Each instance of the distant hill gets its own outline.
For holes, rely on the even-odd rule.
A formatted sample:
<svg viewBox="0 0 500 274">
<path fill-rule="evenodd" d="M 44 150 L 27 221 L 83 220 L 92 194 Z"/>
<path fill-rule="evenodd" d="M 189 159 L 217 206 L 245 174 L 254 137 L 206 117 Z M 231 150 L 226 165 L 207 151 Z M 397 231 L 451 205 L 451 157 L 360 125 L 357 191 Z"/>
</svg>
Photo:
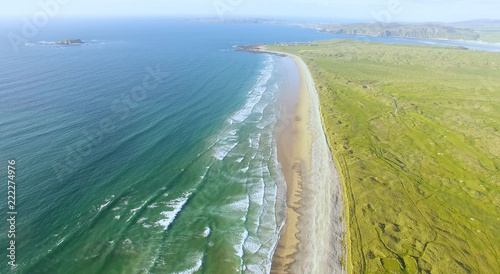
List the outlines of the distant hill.
<svg viewBox="0 0 500 274">
<path fill-rule="evenodd" d="M 376 23 L 368 24 L 363 24 L 336 25 L 332 24 L 307 24 L 302 26 L 313 28 L 321 31 L 338 34 L 364 35 L 382 37 L 407 38 L 434 39 L 467 40 L 477 40 L 480 38 L 480 34 L 476 33 L 474 30 L 466 28 L 459 28 L 437 24 L 405 24 L 389 23 L 391 24 Z"/>
<path fill-rule="evenodd" d="M 495 30 L 500 31 L 500 20 L 484 19 L 480 19 L 478 20 L 473 20 L 469 21 L 457 22 L 445 24 L 446 25 L 459 28 L 468 28 L 476 30 Z"/>
<path fill-rule="evenodd" d="M 475 33 L 477 33 L 480 37 L 478 40 L 486 42 L 500 43 L 500 20 L 480 19 L 482 20 L 476 20 L 446 24 L 453 27 L 462 28 L 468 28 L 473 29 Z"/>
</svg>

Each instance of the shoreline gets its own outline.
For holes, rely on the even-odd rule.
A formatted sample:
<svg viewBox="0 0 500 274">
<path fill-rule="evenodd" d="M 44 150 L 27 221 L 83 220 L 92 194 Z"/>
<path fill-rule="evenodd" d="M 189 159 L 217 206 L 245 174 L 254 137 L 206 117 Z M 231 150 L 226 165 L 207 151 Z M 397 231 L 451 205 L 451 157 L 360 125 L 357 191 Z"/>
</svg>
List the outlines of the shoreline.
<svg viewBox="0 0 500 274">
<path fill-rule="evenodd" d="M 336 165 L 323 128 L 319 106 L 319 99 L 311 73 L 301 58 L 291 54 L 267 51 L 263 45 L 244 48 L 248 52 L 271 54 L 291 58 L 297 67 L 300 77 L 300 81 L 297 101 L 295 105 L 289 127 L 285 127 L 278 138 L 278 157 L 287 185 L 287 197 L 286 220 L 273 256 L 271 273 L 346 273 L 347 256 L 345 235 L 346 231 L 342 185 Z"/>
</svg>

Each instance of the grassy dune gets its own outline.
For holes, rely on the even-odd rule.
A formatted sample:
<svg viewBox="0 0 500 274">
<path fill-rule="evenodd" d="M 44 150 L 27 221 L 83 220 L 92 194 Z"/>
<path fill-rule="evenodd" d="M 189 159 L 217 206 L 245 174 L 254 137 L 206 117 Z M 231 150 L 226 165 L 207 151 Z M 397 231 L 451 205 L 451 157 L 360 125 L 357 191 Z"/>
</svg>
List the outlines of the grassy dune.
<svg viewBox="0 0 500 274">
<path fill-rule="evenodd" d="M 349 273 L 430 273 L 500 273 L 500 54 L 434 46 L 395 45 L 356 41 L 336 40 L 289 46 L 267 46 L 270 50 L 288 52 L 300 56 L 311 70 L 320 96 L 323 122 L 343 181 L 348 229 Z"/>
</svg>

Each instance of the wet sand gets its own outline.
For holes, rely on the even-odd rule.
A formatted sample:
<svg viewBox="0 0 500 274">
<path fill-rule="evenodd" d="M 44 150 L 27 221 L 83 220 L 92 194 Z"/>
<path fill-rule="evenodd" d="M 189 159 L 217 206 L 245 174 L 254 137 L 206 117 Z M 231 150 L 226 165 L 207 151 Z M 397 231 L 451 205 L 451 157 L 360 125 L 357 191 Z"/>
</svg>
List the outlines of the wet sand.
<svg viewBox="0 0 500 274">
<path fill-rule="evenodd" d="M 290 107 L 290 100 L 283 102 L 281 121 L 284 126 L 279 136 L 278 145 L 278 155 L 287 184 L 287 219 L 274 255 L 271 273 L 346 273 L 346 253 L 343 235 L 345 235 L 344 207 L 341 181 L 323 130 L 319 108 L 319 100 L 312 77 L 305 63 L 297 56 L 285 54 L 295 62 L 300 78 L 297 98 Z M 287 96 L 293 96 L 293 92 L 285 95 L 285 101 Z M 259 52 L 265 52 L 264 48 L 259 47 Z M 285 53 L 276 53 L 281 55 Z"/>
</svg>

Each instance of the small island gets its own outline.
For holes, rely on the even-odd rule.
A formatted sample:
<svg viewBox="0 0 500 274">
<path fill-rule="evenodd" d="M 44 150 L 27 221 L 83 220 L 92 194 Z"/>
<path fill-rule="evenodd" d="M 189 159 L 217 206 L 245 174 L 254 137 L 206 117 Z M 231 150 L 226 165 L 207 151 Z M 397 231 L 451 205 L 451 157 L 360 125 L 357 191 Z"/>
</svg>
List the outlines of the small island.
<svg viewBox="0 0 500 274">
<path fill-rule="evenodd" d="M 65 39 L 67 40 L 62 40 L 58 42 L 57 43 L 57 44 L 64 45 L 80 45 L 85 43 L 80 39 Z"/>
</svg>

